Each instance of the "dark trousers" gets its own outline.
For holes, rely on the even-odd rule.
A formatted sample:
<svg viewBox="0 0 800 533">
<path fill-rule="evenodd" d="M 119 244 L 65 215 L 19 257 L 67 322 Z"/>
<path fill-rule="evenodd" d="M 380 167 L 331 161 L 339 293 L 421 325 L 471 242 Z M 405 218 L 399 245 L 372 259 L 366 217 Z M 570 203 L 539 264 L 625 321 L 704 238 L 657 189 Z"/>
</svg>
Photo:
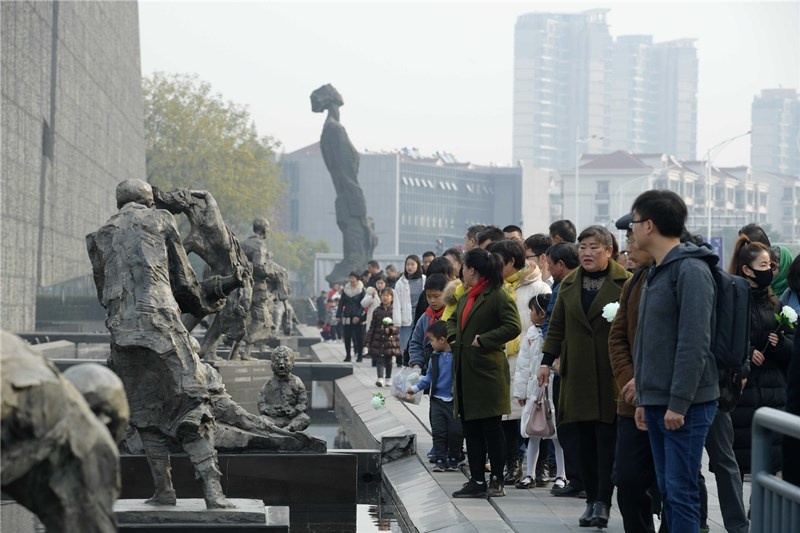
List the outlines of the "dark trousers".
<svg viewBox="0 0 800 533">
<path fill-rule="evenodd" d="M 506 461 L 511 461 L 520 458 L 520 441 L 521 437 L 520 432 L 520 420 L 504 420 L 502 423 L 506 445 Z"/>
<path fill-rule="evenodd" d="M 379 379 L 384 377 L 387 378 L 391 378 L 392 374 L 392 370 L 393 364 L 392 360 L 393 356 L 391 355 L 377 355 L 372 358 L 377 361 L 377 376 Z"/>
<path fill-rule="evenodd" d="M 611 477 L 614 460 L 616 437 L 616 425 L 599 422 L 575 422 L 580 440 L 579 457 L 580 467 L 588 502 L 600 501 L 610 506 L 612 498 L 613 488 Z"/>
<path fill-rule="evenodd" d="M 455 417 L 453 401 L 448 402 L 431 395 L 429 416 L 433 440 L 434 456 L 436 460 L 458 460 L 461 455 L 463 432 L 460 421 Z M 391 369 L 391 356 L 387 365 Z"/>
<path fill-rule="evenodd" d="M 465 439 L 470 472 L 472 479 L 479 482 L 485 480 L 485 461 L 487 452 L 491 466 L 491 475 L 495 477 L 502 482 L 506 455 L 506 447 L 504 433 L 502 427 L 501 416 L 497 416 L 473 420 L 464 420 L 462 413 L 462 420 L 463 434 Z"/>
<path fill-rule="evenodd" d="M 617 500 L 626 533 L 654 533 L 655 529 L 652 512 L 653 502 L 651 495 L 653 485 L 657 486 L 655 470 L 648 433 L 637 429 L 633 417 L 617 416 L 617 427 L 616 454 L 612 479 L 617 487 Z"/>
<path fill-rule="evenodd" d="M 729 533 L 746 533 L 749 529 L 749 523 L 744 507 L 742 490 L 742 480 L 732 447 L 734 433 L 730 413 L 718 411 L 707 433 L 705 446 L 709 459 L 709 466 L 715 477 L 718 491 L 720 511 L 722 515 L 725 528 Z"/>
<path fill-rule="evenodd" d="M 565 472 L 568 480 L 571 485 L 580 489 L 584 489 L 584 481 L 580 471 L 579 460 L 579 438 L 577 428 L 575 424 L 559 424 L 557 429 L 559 442 L 564 452 L 565 466 Z M 558 406 L 558 399 L 560 391 L 560 384 L 561 378 L 556 372 L 553 378 L 553 397 L 554 405 Z"/>
<path fill-rule="evenodd" d="M 361 358 L 363 354 L 364 330 L 362 324 L 346 324 L 344 327 L 344 340 L 346 355 L 347 359 L 351 357 L 351 341 L 357 358 Z"/>
</svg>

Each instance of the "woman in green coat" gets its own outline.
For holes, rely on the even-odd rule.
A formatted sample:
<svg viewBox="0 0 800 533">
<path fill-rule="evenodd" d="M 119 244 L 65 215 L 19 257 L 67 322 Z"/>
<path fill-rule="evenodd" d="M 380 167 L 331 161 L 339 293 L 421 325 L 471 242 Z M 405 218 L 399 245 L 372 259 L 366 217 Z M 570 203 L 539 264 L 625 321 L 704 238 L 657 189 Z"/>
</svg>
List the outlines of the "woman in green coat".
<svg viewBox="0 0 800 533">
<path fill-rule="evenodd" d="M 560 357 L 561 386 L 557 414 L 559 424 L 575 423 L 580 440 L 579 462 L 587 496 L 587 506 L 579 521 L 581 527 L 607 527 L 613 489 L 611 478 L 616 438 L 616 404 L 618 389 L 611 369 L 608 346 L 608 340 L 611 324 L 604 316 L 604 306 L 619 301 L 623 284 L 631 275 L 618 263 L 612 259 L 612 236 L 603 226 L 590 226 L 578 237 L 580 266 L 562 281 L 543 348 L 542 366 L 538 378 L 540 386 L 550 378 L 550 366 Z"/>
<path fill-rule="evenodd" d="M 505 344 L 519 336 L 521 330 L 520 321 L 515 302 L 503 290 L 503 261 L 499 255 L 477 248 L 467 252 L 463 267 L 463 282 L 468 291 L 459 301 L 456 309 L 447 322 L 449 338 L 454 358 L 454 409 L 461 420 L 466 444 L 471 477 L 462 489 L 453 493 L 454 498 L 504 496 L 503 473 L 505 462 L 505 440 L 501 423 L 502 415 L 510 413 L 510 378 L 508 362 L 504 352 Z M 491 464 L 491 478 L 487 488 L 484 466 L 487 453 Z"/>
</svg>

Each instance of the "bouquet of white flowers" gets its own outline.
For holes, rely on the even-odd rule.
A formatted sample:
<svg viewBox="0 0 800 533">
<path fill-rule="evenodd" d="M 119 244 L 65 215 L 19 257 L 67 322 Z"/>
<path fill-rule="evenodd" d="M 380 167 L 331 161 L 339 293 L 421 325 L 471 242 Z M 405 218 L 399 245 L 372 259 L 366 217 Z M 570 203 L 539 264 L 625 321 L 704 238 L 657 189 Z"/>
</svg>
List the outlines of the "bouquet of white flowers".
<svg viewBox="0 0 800 533">
<path fill-rule="evenodd" d="M 620 305 L 619 302 L 613 302 L 606 304 L 603 308 L 602 315 L 610 324 L 614 321 Z"/>
</svg>

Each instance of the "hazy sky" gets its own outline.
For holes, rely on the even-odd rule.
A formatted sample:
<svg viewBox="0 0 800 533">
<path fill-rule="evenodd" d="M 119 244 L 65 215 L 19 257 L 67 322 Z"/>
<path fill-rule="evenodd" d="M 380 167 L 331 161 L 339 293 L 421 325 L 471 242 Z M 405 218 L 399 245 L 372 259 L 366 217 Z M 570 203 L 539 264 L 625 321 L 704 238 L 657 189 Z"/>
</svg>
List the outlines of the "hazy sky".
<svg viewBox="0 0 800 533">
<path fill-rule="evenodd" d="M 699 60 L 698 123 L 698 158 L 715 143 L 750 129 L 750 105 L 761 88 L 800 86 L 800 2 L 640 2 L 630 3 L 583 2 L 471 3 L 466 2 L 390 3 L 161 2 L 139 1 L 143 76 L 156 71 L 196 73 L 227 99 L 249 106 L 259 132 L 282 141 L 286 153 L 318 141 L 324 116 L 311 113 L 308 95 L 321 84 L 333 83 L 345 98 L 341 119 L 358 150 L 387 150 L 409 146 L 428 152 L 451 151 L 459 160 L 505 165 L 511 163 L 512 139 L 513 43 L 516 16 L 533 11 L 573 12 L 591 8 L 607 7 L 611 35 L 652 34 L 656 41 L 695 37 Z M 719 165 L 749 164 L 749 139 L 733 142 L 715 161 Z"/>
</svg>

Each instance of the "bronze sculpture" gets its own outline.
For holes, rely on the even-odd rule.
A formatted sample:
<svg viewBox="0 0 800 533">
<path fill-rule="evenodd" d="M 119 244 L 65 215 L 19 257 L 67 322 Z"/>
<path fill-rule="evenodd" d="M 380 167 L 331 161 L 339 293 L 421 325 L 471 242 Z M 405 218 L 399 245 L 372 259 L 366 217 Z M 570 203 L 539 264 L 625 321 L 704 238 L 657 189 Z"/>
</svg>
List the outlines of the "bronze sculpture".
<svg viewBox="0 0 800 533">
<path fill-rule="evenodd" d="M 273 377 L 266 381 L 260 392 L 258 402 L 259 412 L 268 417 L 277 426 L 293 432 L 298 432 L 307 428 L 310 422 L 309 416 L 305 413 L 308 401 L 306 389 L 301 380 L 291 373 L 294 365 L 295 352 L 283 345 L 275 349 L 272 354 L 272 365 Z"/>
<path fill-rule="evenodd" d="M 337 224 L 343 235 L 343 258 L 326 278 L 329 283 L 344 282 L 352 271 L 363 272 L 377 245 L 377 238 L 374 225 L 368 217 L 364 195 L 358 181 L 359 155 L 350 141 L 345 129 L 339 121 L 339 109 L 343 104 L 343 99 L 337 90 L 328 83 L 315 90 L 311 95 L 312 111 L 318 113 L 328 111 L 321 135 L 320 143 L 323 159 L 332 179 L 336 193 L 335 206 Z"/>
<path fill-rule="evenodd" d="M 22 339 L 0 331 L 0 389 L 2 396 L 0 474 L 2 490 L 38 516 L 49 533 L 109 533 L 117 531 L 112 507 L 120 492 L 120 470 L 117 446 L 109 429 L 118 434 L 118 428 L 127 426 L 127 405 L 118 379 L 114 382 L 103 381 L 87 392 L 94 400 L 93 405 L 104 421 L 98 419 L 80 393 L 46 358 L 32 352 Z"/>
<path fill-rule="evenodd" d="M 171 482 L 169 445 L 176 441 L 188 455 L 203 483 L 205 501 L 208 508 L 232 507 L 222 492 L 214 442 L 214 420 L 202 364 L 192 349 L 189 334 L 180 319 L 181 311 L 199 318 L 222 309 L 230 292 L 243 284 L 240 269 L 228 276 L 212 276 L 199 284 L 190 266 L 172 215 L 167 211 L 153 208 L 153 195 L 150 185 L 140 180 L 126 180 L 117 185 L 117 212 L 95 233 L 87 235 L 87 244 L 99 300 L 106 310 L 106 324 L 111 334 L 111 354 L 107 363 L 123 380 L 131 411 L 131 422 L 141 437 L 156 487 L 155 495 L 146 502 L 158 505 L 176 505 L 176 494 Z"/>
</svg>

